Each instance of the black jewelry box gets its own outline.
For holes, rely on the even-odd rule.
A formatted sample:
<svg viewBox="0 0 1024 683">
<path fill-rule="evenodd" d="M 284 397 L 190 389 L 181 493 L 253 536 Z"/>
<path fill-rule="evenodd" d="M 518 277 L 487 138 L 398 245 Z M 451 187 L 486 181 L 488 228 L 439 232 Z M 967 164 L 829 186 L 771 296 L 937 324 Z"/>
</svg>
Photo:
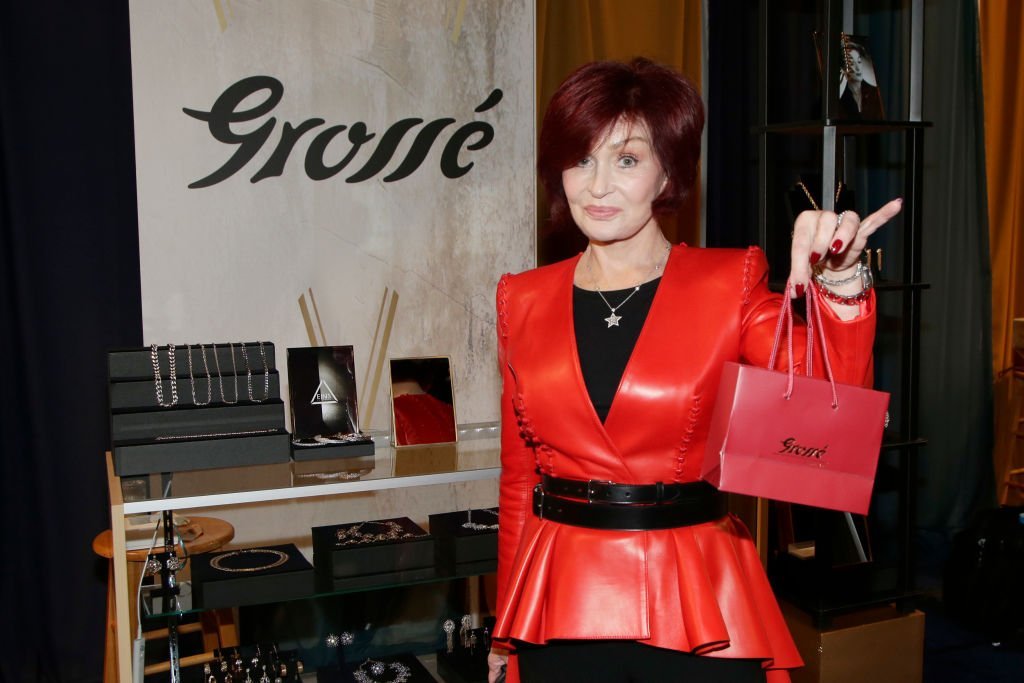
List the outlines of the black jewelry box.
<svg viewBox="0 0 1024 683">
<path fill-rule="evenodd" d="M 172 472 L 222 468 L 249 465 L 288 463 L 290 435 L 285 431 L 244 436 L 173 441 L 147 441 L 113 445 L 114 471 L 119 476 L 132 476 L 162 472 Z"/>
<path fill-rule="evenodd" d="M 285 544 L 198 555 L 190 557 L 194 605 L 207 609 L 278 602 L 310 597 L 314 591 L 314 572 L 313 567 L 294 544 Z M 237 571 L 267 566 L 279 560 L 278 553 L 286 555 L 285 561 L 279 565 L 256 571 Z M 222 566 L 236 571 L 227 571 L 210 564 L 217 563 L 219 557 Z M 267 549 L 268 553 L 254 552 Z"/>
<path fill-rule="evenodd" d="M 436 564 L 444 571 L 461 575 L 494 572 L 497 568 L 497 529 L 478 529 L 468 528 L 462 525 L 469 523 L 491 526 L 497 523 L 497 508 L 488 508 L 430 515 L 429 520 L 430 533 L 435 537 Z"/>
<path fill-rule="evenodd" d="M 391 576 L 383 582 L 408 581 L 430 578 L 425 572 L 406 573 L 417 570 L 434 570 L 434 538 L 406 517 L 347 524 L 316 527 L 312 529 L 313 551 L 319 587 L 329 582 L 334 590 L 350 587 L 377 585 L 387 577 L 378 576 L 370 583 L 366 583 L 366 577 L 386 574 Z M 390 527 L 400 534 L 409 533 L 409 537 L 374 541 L 354 542 L 344 545 L 339 543 L 338 532 L 368 536 L 386 534 Z M 404 578 L 395 578 L 395 574 L 403 574 Z"/>
<path fill-rule="evenodd" d="M 111 438 L 114 443 L 143 440 L 153 440 L 159 437 L 175 437 L 248 431 L 266 429 L 285 430 L 283 402 L 275 398 L 262 403 L 249 403 L 229 406 L 170 408 L 159 410 L 116 412 L 111 415 Z"/>
</svg>

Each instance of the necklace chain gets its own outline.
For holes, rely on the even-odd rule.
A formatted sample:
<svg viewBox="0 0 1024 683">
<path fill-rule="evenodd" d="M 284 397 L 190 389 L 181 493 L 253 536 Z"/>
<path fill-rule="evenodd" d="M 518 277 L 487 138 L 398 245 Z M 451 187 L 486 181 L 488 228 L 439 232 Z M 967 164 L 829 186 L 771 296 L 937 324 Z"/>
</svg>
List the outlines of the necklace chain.
<svg viewBox="0 0 1024 683">
<path fill-rule="evenodd" d="M 151 363 L 154 371 L 155 391 L 157 402 L 160 407 L 171 407 L 177 405 L 179 400 L 177 389 L 176 364 L 176 346 L 170 343 L 168 347 L 169 371 L 169 379 L 171 395 L 171 402 L 164 402 L 163 381 L 161 376 L 158 344 L 151 344 Z"/>
<path fill-rule="evenodd" d="M 820 210 L 819 206 L 815 200 L 809 189 L 802 180 L 798 180 L 797 184 L 802 190 L 814 210 Z M 843 182 L 837 182 L 836 191 L 834 199 L 834 206 L 837 204 L 843 188 Z"/>
<path fill-rule="evenodd" d="M 622 316 L 617 315 L 617 310 L 627 303 L 640 289 L 641 284 L 652 279 L 655 274 L 662 270 L 667 261 L 672 245 L 666 241 L 665 246 L 665 253 L 663 257 L 656 261 L 648 273 L 632 287 L 632 291 L 621 301 L 613 307 L 600 288 L 599 282 L 592 269 L 593 251 L 590 252 L 591 257 L 586 260 L 586 270 L 592 281 L 595 290 L 610 311 L 610 315 L 602 320 L 608 323 L 608 328 L 619 326 Z"/>
</svg>

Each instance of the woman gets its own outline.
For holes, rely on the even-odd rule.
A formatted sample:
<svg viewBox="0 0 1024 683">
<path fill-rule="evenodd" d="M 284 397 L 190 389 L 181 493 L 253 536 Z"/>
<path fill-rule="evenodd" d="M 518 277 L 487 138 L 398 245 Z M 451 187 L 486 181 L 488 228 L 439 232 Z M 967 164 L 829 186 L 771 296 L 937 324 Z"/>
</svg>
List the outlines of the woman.
<svg viewBox="0 0 1024 683">
<path fill-rule="evenodd" d="M 801 665 L 746 528 L 724 512 L 722 495 L 698 480 L 721 367 L 729 359 L 766 366 L 781 298 L 767 291 L 767 265 L 760 250 L 696 249 L 668 244 L 656 216 L 676 209 L 695 183 L 703 118 L 700 96 L 683 76 L 643 58 L 627 64 L 607 62 L 586 65 L 569 76 L 553 97 L 542 126 L 538 166 L 556 223 L 574 223 L 590 241 L 581 256 L 501 280 L 497 292 L 499 361 L 503 373 L 497 643 L 489 659 L 492 682 L 508 662 L 508 681 L 765 681 L 788 680 L 786 669 Z M 861 221 L 853 213 L 804 212 L 794 224 L 790 295 L 801 297 L 818 265 L 830 298 L 823 310 L 833 369 L 840 382 L 869 384 L 874 331 L 873 294 L 856 267 L 867 237 L 901 209 L 899 199 Z"/>
</svg>

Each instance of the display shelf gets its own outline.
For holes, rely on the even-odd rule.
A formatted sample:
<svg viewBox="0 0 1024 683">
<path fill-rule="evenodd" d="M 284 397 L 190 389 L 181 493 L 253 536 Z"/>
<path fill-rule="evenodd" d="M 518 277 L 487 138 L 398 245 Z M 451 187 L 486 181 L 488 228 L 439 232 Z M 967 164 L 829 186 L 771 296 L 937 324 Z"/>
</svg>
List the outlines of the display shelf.
<svg viewBox="0 0 1024 683">
<path fill-rule="evenodd" d="M 207 608 L 193 600 L 191 581 L 183 581 L 178 584 L 181 594 L 171 597 L 165 597 L 153 594 L 159 587 L 144 586 L 142 592 L 142 605 L 145 618 L 181 617 L 189 614 L 204 612 Z M 433 568 L 431 575 L 407 580 L 392 580 L 382 584 L 365 587 L 354 587 L 335 590 L 315 590 L 308 595 L 293 598 L 289 601 L 296 601 L 325 598 L 339 595 L 377 591 L 415 585 L 437 583 L 480 576 L 494 572 L 482 572 L 475 570 L 464 571 L 457 568 L 453 570 L 438 566 Z M 279 603 L 284 601 L 277 599 L 271 599 L 264 602 L 247 603 L 253 605 Z"/>
<path fill-rule="evenodd" d="M 869 135 L 904 131 L 932 127 L 932 122 L 924 121 L 851 121 L 836 119 L 821 119 L 815 120 L 773 123 L 754 127 L 752 132 L 757 133 L 802 135 L 821 135 L 825 127 L 835 128 L 838 135 Z"/>
<path fill-rule="evenodd" d="M 278 464 L 164 473 L 121 478 L 114 473 L 112 453 L 106 456 L 111 515 L 114 585 L 114 607 L 118 623 L 129 624 L 129 596 L 138 586 L 129 586 L 126 547 L 126 520 L 133 515 L 197 508 L 212 508 L 280 500 L 333 496 L 462 482 L 496 479 L 500 473 L 499 427 L 496 422 L 461 425 L 457 443 L 395 448 L 391 445 L 389 435 L 382 433 L 372 434 L 376 453 L 371 456 L 295 461 Z M 190 583 L 181 582 L 181 594 L 169 608 L 153 610 L 151 595 L 143 597 L 150 615 L 166 617 L 175 642 L 178 616 L 203 610 L 202 606 L 191 604 Z M 480 575 L 479 564 L 475 571 L 445 570 L 407 582 L 391 581 L 385 586 L 360 587 L 313 594 L 307 597 L 366 591 L 415 583 L 428 583 Z M 117 630 L 116 650 L 118 678 L 123 681 L 132 681 L 131 634 L 125 628 Z"/>
<path fill-rule="evenodd" d="M 500 470 L 497 424 L 486 423 L 461 426 L 458 443 L 425 447 L 391 447 L 388 435 L 372 435 L 376 444 L 376 455 L 353 458 L 322 460 L 168 473 L 120 478 L 119 488 L 126 515 L 164 511 L 335 495 L 497 478 Z M 355 473 L 368 469 L 356 480 L 341 480 L 349 473 Z"/>
</svg>

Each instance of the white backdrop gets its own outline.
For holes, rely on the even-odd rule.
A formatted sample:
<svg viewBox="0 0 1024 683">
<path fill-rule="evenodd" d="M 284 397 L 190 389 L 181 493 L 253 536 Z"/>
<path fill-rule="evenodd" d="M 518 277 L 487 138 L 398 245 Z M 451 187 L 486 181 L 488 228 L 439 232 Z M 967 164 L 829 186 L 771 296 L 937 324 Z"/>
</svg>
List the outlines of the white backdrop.
<svg viewBox="0 0 1024 683">
<path fill-rule="evenodd" d="M 497 419 L 498 382 L 494 352 L 493 288 L 501 272 L 527 269 L 534 260 L 534 0 L 200 0 L 165 2 L 130 0 L 144 338 L 147 344 L 270 340 L 278 346 L 277 365 L 284 371 L 286 347 L 310 345 L 298 301 L 312 287 L 328 344 L 354 344 L 362 414 L 367 415 L 365 378 L 384 291 L 398 292 L 399 300 L 387 356 L 452 355 L 460 423 Z M 387 428 L 390 423 L 385 373 L 370 423 L 362 428 Z M 428 148 L 421 164 L 403 179 L 388 178 L 400 167 L 415 167 L 410 155 Z M 336 165 L 352 152 L 347 164 L 331 177 L 316 179 L 318 167 Z M 367 179 L 352 178 L 374 160 L 387 162 Z M 207 182 L 234 157 L 238 163 Z M 427 140 L 412 149 L 421 131 Z"/>
</svg>

